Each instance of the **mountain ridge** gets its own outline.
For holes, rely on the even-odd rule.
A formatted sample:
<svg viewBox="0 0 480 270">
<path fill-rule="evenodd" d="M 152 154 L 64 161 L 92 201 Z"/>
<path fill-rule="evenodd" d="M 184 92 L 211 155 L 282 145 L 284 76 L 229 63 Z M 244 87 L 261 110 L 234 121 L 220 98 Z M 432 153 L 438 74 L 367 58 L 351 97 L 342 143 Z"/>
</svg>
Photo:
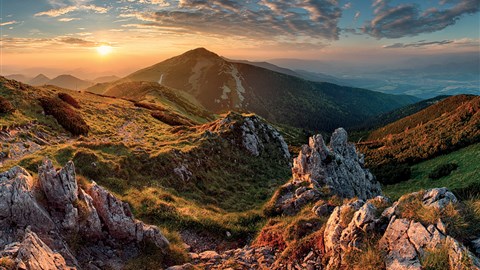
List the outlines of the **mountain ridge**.
<svg viewBox="0 0 480 270">
<path fill-rule="evenodd" d="M 362 121 L 362 119 L 412 103 L 418 99 L 408 96 L 393 96 L 363 89 L 344 87 L 327 83 L 312 82 L 295 76 L 236 61 L 231 62 L 204 48 L 198 48 L 135 72 L 113 83 L 98 84 L 86 90 L 98 93 L 104 93 L 116 84 L 134 81 L 143 81 L 156 82 L 193 95 L 206 108 L 217 113 L 230 110 L 249 111 L 256 113 L 271 121 L 313 130 L 330 131 L 339 126 L 351 126 Z M 336 123 L 332 122 L 332 116 L 336 116 Z M 301 115 L 308 118 L 303 121 Z M 336 92 L 342 92 L 341 96 Z"/>
</svg>

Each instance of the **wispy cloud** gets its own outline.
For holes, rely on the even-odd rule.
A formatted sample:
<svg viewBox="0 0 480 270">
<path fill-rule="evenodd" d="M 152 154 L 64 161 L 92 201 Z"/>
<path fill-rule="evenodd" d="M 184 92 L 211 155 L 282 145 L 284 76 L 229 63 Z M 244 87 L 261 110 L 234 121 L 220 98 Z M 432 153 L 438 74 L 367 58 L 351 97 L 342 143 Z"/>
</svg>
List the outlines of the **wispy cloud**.
<svg viewBox="0 0 480 270">
<path fill-rule="evenodd" d="M 360 11 L 356 11 L 354 16 L 354 20 L 355 22 L 358 21 L 359 17 L 361 16 L 361 12 Z"/>
<path fill-rule="evenodd" d="M 419 47 L 423 47 L 435 45 L 444 45 L 449 44 L 454 42 L 451 40 L 444 40 L 442 41 L 432 41 L 428 42 L 424 41 L 420 41 L 411 43 L 396 43 L 389 45 L 384 45 L 383 48 L 391 49 L 392 48 L 403 48 L 414 47 L 418 48 Z"/>
<path fill-rule="evenodd" d="M 177 27 L 195 33 L 206 35 L 225 35 L 243 37 L 279 38 L 288 37 L 292 38 L 307 37 L 316 39 L 331 40 L 338 39 L 339 32 L 338 23 L 343 11 L 337 0 L 311 0 L 307 1 L 299 0 L 260 0 L 251 2 L 247 1 L 219 0 L 208 1 L 204 0 L 179 0 L 178 5 L 167 9 L 162 9 L 156 12 L 126 12 L 119 17 L 125 18 L 129 17 L 138 19 L 150 27 Z"/>
<path fill-rule="evenodd" d="M 57 50 L 63 46 L 82 48 L 92 48 L 98 46 L 100 43 L 96 41 L 81 38 L 64 36 L 57 36 L 59 37 L 47 38 L 22 38 L 12 37 L 2 38 L 2 42 L 1 45 L 3 49 L 18 49 L 27 50 L 48 49 Z"/>
<path fill-rule="evenodd" d="M 0 23 L 0 27 L 6 26 L 9 25 L 17 24 L 18 22 L 14 20 L 10 21 L 8 21 L 6 22 Z"/>
<path fill-rule="evenodd" d="M 451 40 L 431 41 L 427 41 L 423 40 L 415 42 L 407 43 L 396 43 L 388 45 L 384 45 L 383 48 L 389 49 L 410 48 L 416 48 L 438 46 L 445 47 L 443 46 L 466 47 L 478 48 L 480 45 L 480 40 L 476 39 L 465 38 L 463 39 Z"/>
<path fill-rule="evenodd" d="M 108 9 L 107 8 L 94 5 L 83 5 L 81 6 L 69 6 L 50 10 L 41 12 L 35 14 L 36 17 L 40 16 L 57 17 L 76 11 L 80 10 L 87 11 L 92 11 L 96 13 L 107 13 Z"/>
<path fill-rule="evenodd" d="M 81 20 L 81 18 L 62 18 L 58 19 L 58 21 L 63 22 L 69 22 L 79 20 Z"/>
<path fill-rule="evenodd" d="M 455 24 L 460 17 L 466 14 L 472 14 L 479 11 L 479 0 L 446 0 L 454 5 L 449 8 L 439 9 L 439 7 L 432 7 L 422 11 L 418 4 L 411 3 L 398 5 L 394 6 L 390 5 L 391 0 L 375 0 L 373 3 L 374 13 L 375 17 L 363 27 L 363 31 L 368 34 L 379 39 L 382 38 L 398 38 L 408 36 L 415 36 L 424 33 L 429 33 L 434 32 Z"/>
<path fill-rule="evenodd" d="M 67 44 L 76 45 L 84 47 L 94 47 L 98 45 L 98 43 L 96 42 L 91 41 L 79 38 L 67 37 L 63 37 L 65 38 L 58 38 L 57 40 L 60 42 Z"/>
</svg>

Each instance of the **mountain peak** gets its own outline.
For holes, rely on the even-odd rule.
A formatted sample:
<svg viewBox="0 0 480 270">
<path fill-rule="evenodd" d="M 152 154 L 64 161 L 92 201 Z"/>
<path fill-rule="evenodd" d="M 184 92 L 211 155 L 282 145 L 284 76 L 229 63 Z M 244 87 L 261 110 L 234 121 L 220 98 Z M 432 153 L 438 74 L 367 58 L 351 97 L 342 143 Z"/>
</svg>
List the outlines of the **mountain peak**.
<svg viewBox="0 0 480 270">
<path fill-rule="evenodd" d="M 196 56 L 213 57 L 219 57 L 219 55 L 215 53 L 210 51 L 203 47 L 200 47 L 186 52 L 182 55 L 185 56 Z"/>
<path fill-rule="evenodd" d="M 47 76 L 41 73 L 37 75 L 34 79 L 36 79 L 43 78 L 41 79 L 45 78 L 49 79 Z"/>
</svg>

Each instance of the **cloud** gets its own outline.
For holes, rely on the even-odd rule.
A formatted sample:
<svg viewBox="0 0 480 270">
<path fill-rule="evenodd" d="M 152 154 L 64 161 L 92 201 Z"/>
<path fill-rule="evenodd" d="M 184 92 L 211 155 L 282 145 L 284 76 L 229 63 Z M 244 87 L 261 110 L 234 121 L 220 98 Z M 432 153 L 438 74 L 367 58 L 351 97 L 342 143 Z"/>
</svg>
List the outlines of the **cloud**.
<svg viewBox="0 0 480 270">
<path fill-rule="evenodd" d="M 422 47 L 436 45 L 444 45 L 453 43 L 455 41 L 449 40 L 444 40 L 442 41 L 433 41 L 429 42 L 425 41 L 421 41 L 410 43 L 395 43 L 390 45 L 386 45 L 382 47 L 384 48 L 390 49 L 393 48 L 400 48 L 417 47 Z"/>
<path fill-rule="evenodd" d="M 394 6 L 390 5 L 391 0 L 375 0 L 373 4 L 374 12 L 374 18 L 363 27 L 363 32 L 379 39 L 384 38 L 399 38 L 407 36 L 415 36 L 424 33 L 429 33 L 441 30 L 451 25 L 454 25 L 459 18 L 466 14 L 472 14 L 479 11 L 479 4 L 478 0 L 447 0 L 442 2 L 451 4 L 453 6 L 441 9 L 434 7 L 423 10 L 418 5 L 411 3 Z"/>
<path fill-rule="evenodd" d="M 19 22 L 12 20 L 14 21 L 9 21 L 1 23 L 0 22 L 0 27 L 1 27 L 9 25 L 17 24 Z"/>
<path fill-rule="evenodd" d="M 58 19 L 58 21 L 63 22 L 69 22 L 79 20 L 81 20 L 81 18 L 62 18 Z"/>
<path fill-rule="evenodd" d="M 396 43 L 388 45 L 384 45 L 383 48 L 389 49 L 410 48 L 420 48 L 427 47 L 427 48 L 435 46 L 437 47 L 462 48 L 468 48 L 477 49 L 480 45 L 480 39 L 462 38 L 464 39 L 449 40 L 435 41 L 429 41 L 421 40 L 416 42 L 408 43 Z"/>
<path fill-rule="evenodd" d="M 56 17 L 78 10 L 78 7 L 74 6 L 63 7 L 65 8 L 52 9 L 47 11 L 37 13 L 33 16 L 41 16 Z"/>
<path fill-rule="evenodd" d="M 57 17 L 76 11 L 80 10 L 87 11 L 92 11 L 96 13 L 101 13 L 99 14 L 107 13 L 108 9 L 107 8 L 94 5 L 79 5 L 77 6 L 68 6 L 60 8 L 48 10 L 49 11 L 40 12 L 35 14 L 34 16 L 40 16 Z"/>
<path fill-rule="evenodd" d="M 206 35 L 225 35 L 241 37 L 262 38 L 271 38 L 275 39 L 288 37 L 295 40 L 302 36 L 316 39 L 337 40 L 339 33 L 338 23 L 343 11 L 337 0 L 268 0 L 246 1 L 220 0 L 179 0 L 178 6 L 153 12 L 134 13 L 130 12 L 119 17 L 133 17 L 145 22 L 144 24 L 153 27 L 178 27 L 190 32 Z"/>
<path fill-rule="evenodd" d="M 79 49 L 86 48 L 90 48 L 98 46 L 101 43 L 94 41 L 88 40 L 80 38 L 63 36 L 58 36 L 51 38 L 22 38 L 12 37 L 2 38 L 1 48 L 9 50 L 22 50 L 20 51 L 31 50 L 37 52 L 43 50 L 58 50 L 63 46 L 79 48 Z"/>
<path fill-rule="evenodd" d="M 67 44 L 80 46 L 85 47 L 94 47 L 98 45 L 98 43 L 91 41 L 90 41 L 83 39 L 71 37 L 66 37 L 62 38 L 56 39 L 60 42 Z"/>
<path fill-rule="evenodd" d="M 343 32 L 347 34 L 358 35 L 362 35 L 362 33 L 358 31 L 356 30 L 358 29 L 352 28 L 345 28 L 341 30 L 343 31 Z"/>
<path fill-rule="evenodd" d="M 360 11 L 356 11 L 355 15 L 354 16 L 354 20 L 355 22 L 358 21 L 359 17 L 361 16 L 361 12 Z"/>
</svg>

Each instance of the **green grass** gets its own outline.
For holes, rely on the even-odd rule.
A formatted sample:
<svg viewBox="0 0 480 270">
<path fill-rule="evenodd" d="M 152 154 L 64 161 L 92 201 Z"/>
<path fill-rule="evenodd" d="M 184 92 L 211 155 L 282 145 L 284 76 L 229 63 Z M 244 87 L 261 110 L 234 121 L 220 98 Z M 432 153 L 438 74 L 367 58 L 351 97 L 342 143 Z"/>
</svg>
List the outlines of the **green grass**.
<svg viewBox="0 0 480 270">
<path fill-rule="evenodd" d="M 402 195 L 422 189 L 426 189 L 438 187 L 446 187 L 454 191 L 460 189 L 464 189 L 470 186 L 480 184 L 480 167 L 479 163 L 480 157 L 480 143 L 475 144 L 449 154 L 440 156 L 430 160 L 422 162 L 411 167 L 412 169 L 412 175 L 410 180 L 396 184 L 384 186 L 383 189 L 384 193 L 389 197 L 396 200 Z M 448 163 L 453 163 L 453 162 L 459 165 L 458 169 L 452 171 L 450 175 L 434 180 L 429 178 L 428 176 L 437 166 Z"/>
</svg>

